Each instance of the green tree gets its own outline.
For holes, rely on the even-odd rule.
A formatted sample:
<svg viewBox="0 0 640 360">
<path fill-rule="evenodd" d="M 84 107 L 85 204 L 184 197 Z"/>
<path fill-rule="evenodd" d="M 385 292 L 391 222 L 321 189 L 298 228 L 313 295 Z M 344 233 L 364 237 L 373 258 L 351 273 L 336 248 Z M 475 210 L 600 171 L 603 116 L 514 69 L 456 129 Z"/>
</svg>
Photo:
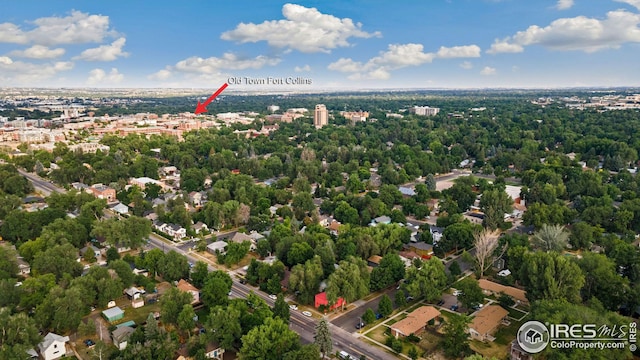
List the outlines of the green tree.
<svg viewBox="0 0 640 360">
<path fill-rule="evenodd" d="M 496 188 L 483 192 L 480 202 L 480 207 L 485 215 L 483 223 L 485 227 L 491 230 L 496 230 L 501 225 L 504 220 L 504 214 L 511 213 L 513 201 L 504 190 L 497 188 Z"/>
<path fill-rule="evenodd" d="M 482 304 L 484 299 L 484 295 L 478 283 L 478 281 L 470 277 L 466 277 L 455 284 L 456 288 L 462 292 L 458 295 L 458 299 L 462 304 L 465 308 L 469 309 L 479 304 Z"/>
<path fill-rule="evenodd" d="M 587 301 L 594 297 L 598 299 L 607 310 L 616 311 L 621 304 L 625 303 L 625 299 L 630 290 L 628 279 L 618 275 L 615 262 L 604 255 L 587 252 L 585 252 L 581 259 L 577 259 L 577 263 L 585 277 L 585 283 L 581 290 L 582 300 Z"/>
<path fill-rule="evenodd" d="M 239 353 L 242 359 L 250 360 L 251 359 L 277 360 L 282 359 L 287 352 L 293 351 L 299 349 L 299 337 L 296 333 L 289 329 L 288 325 L 280 318 L 267 318 L 263 324 L 251 330 L 242 337 L 242 347 Z"/>
<path fill-rule="evenodd" d="M 413 265 L 407 269 L 407 273 L 405 282 L 407 291 L 414 297 L 424 296 L 427 302 L 432 302 L 436 300 L 440 297 L 442 290 L 446 283 L 447 278 L 446 277 L 445 268 L 441 261 L 437 257 L 433 257 L 419 266 Z"/>
<path fill-rule="evenodd" d="M 389 316 L 393 311 L 393 305 L 389 296 L 385 294 L 386 295 L 383 295 L 379 303 L 378 308 L 378 313 L 385 317 Z"/>
<path fill-rule="evenodd" d="M 274 317 L 278 317 L 282 319 L 284 322 L 288 324 L 289 322 L 290 315 L 290 311 L 289 306 L 284 299 L 284 298 L 283 294 L 279 293 L 277 297 L 274 304 L 273 311 Z"/>
<path fill-rule="evenodd" d="M 368 309 L 363 313 L 362 317 L 362 321 L 367 324 L 372 324 L 374 321 L 375 323 L 376 317 L 375 312 L 370 308 L 366 308 Z"/>
<path fill-rule="evenodd" d="M 230 276 L 225 271 L 215 271 L 210 273 L 209 273 L 203 287 L 201 289 L 201 301 L 206 305 L 210 307 L 221 305 L 226 305 L 228 301 L 228 294 L 232 286 L 232 281 Z"/>
<path fill-rule="evenodd" d="M 126 288 L 130 287 L 133 284 L 135 275 L 133 273 L 129 264 L 123 260 L 118 259 L 110 262 L 109 264 L 109 268 L 114 270 L 117 273 L 118 277 L 122 283 L 122 285 Z"/>
<path fill-rule="evenodd" d="M 208 267 L 207 263 L 201 261 L 197 261 L 194 266 L 190 274 L 191 282 L 195 287 L 200 289 L 203 287 L 209 273 Z"/>
<path fill-rule="evenodd" d="M 454 358 L 458 358 L 469 354 L 471 350 L 469 346 L 469 342 L 467 330 L 467 326 L 471 321 L 469 317 L 462 315 L 458 316 L 450 317 L 444 326 L 444 337 L 442 341 L 442 347 L 446 356 Z"/>
<path fill-rule="evenodd" d="M 7 359 L 27 359 L 26 351 L 36 346 L 42 339 L 34 320 L 24 313 L 12 314 L 8 308 L 0 308 L 0 327 L 2 330 L 0 333 L 0 358 Z"/>
<path fill-rule="evenodd" d="M 397 291 L 394 297 L 394 301 L 395 305 L 397 308 L 401 308 L 405 306 L 407 302 L 404 293 L 404 291 Z"/>
<path fill-rule="evenodd" d="M 405 266 L 398 254 L 391 253 L 387 253 L 380 262 L 379 266 L 374 268 L 371 273 L 371 290 L 374 291 L 385 288 L 398 281 L 404 278 L 405 272 Z"/>
<path fill-rule="evenodd" d="M 597 227 L 592 226 L 585 222 L 581 221 L 572 225 L 571 230 L 571 234 L 569 237 L 569 242 L 574 249 L 589 249 L 591 246 L 593 244 L 600 241 L 602 229 Z"/>
<path fill-rule="evenodd" d="M 568 242 L 569 234 L 564 230 L 564 226 L 543 224 L 540 230 L 536 231 L 532 238 L 534 245 L 544 251 L 549 251 L 560 252 L 565 249 Z"/>
<path fill-rule="evenodd" d="M 184 306 L 185 305 L 190 304 L 193 299 L 191 294 L 187 292 L 184 292 L 174 287 L 172 287 L 163 295 L 160 302 L 161 306 L 161 314 L 163 322 L 169 324 L 177 324 L 178 317 Z"/>
<path fill-rule="evenodd" d="M 366 262 L 358 258 L 351 257 L 340 262 L 338 268 L 329 277 L 327 281 L 327 287 L 326 291 L 328 300 L 331 304 L 335 304 L 338 298 L 342 297 L 347 302 L 351 302 L 366 296 L 369 292 L 369 287 L 370 277 Z"/>
<path fill-rule="evenodd" d="M 77 249 L 70 244 L 65 244 L 63 245 L 57 245 L 42 252 L 37 254 L 36 255 L 32 263 L 32 270 L 35 275 L 51 273 L 55 275 L 58 280 L 62 278 L 66 274 L 75 277 L 79 276 L 82 272 L 82 265 L 76 261 L 77 255 Z"/>
<path fill-rule="evenodd" d="M 191 333 L 194 328 L 196 324 L 195 319 L 196 315 L 192 305 L 190 304 L 185 304 L 182 309 L 178 315 L 177 320 L 177 325 L 179 329 L 188 334 L 189 338 L 191 337 Z"/>
<path fill-rule="evenodd" d="M 412 346 L 408 351 L 408 356 L 413 360 L 417 360 L 419 357 L 419 353 L 416 347 L 414 346 Z"/>
<path fill-rule="evenodd" d="M 460 276 L 462 272 L 459 264 L 457 260 L 454 260 L 449 267 L 449 271 L 452 277 L 456 278 Z"/>
<path fill-rule="evenodd" d="M 566 257 L 556 253 L 552 253 L 534 252 L 535 253 L 525 253 L 522 266 L 520 270 L 519 278 L 526 290 L 527 298 L 531 301 L 543 299 L 551 300 L 560 299 L 565 299 L 571 302 L 580 302 L 580 292 L 585 282 L 585 277 L 577 264 Z"/>
<path fill-rule="evenodd" d="M 323 359 L 324 359 L 328 353 L 329 355 L 332 351 L 332 343 L 330 331 L 327 323 L 325 319 L 321 319 L 316 326 L 315 331 L 314 338 L 314 342 L 318 347 Z"/>
<path fill-rule="evenodd" d="M 205 325 L 208 334 L 211 334 L 212 339 L 220 344 L 220 346 L 226 350 L 234 349 L 239 342 L 243 334 L 242 327 L 240 322 L 241 316 L 240 310 L 233 306 L 225 307 L 216 306 L 211 309 L 210 314 Z"/>
<path fill-rule="evenodd" d="M 179 281 L 177 280 L 188 278 L 190 268 L 186 257 L 180 254 L 173 250 L 170 250 L 165 256 L 161 258 L 159 262 L 158 267 L 159 272 L 164 279 L 168 281 Z M 148 252 L 146 256 L 149 256 Z"/>
<path fill-rule="evenodd" d="M 299 302 L 303 304 L 311 304 L 323 278 L 323 271 L 320 256 L 315 256 L 312 260 L 308 260 L 304 265 L 300 264 L 296 265 L 292 268 L 289 280 L 289 289 L 294 292 L 299 292 L 296 296 Z"/>
</svg>

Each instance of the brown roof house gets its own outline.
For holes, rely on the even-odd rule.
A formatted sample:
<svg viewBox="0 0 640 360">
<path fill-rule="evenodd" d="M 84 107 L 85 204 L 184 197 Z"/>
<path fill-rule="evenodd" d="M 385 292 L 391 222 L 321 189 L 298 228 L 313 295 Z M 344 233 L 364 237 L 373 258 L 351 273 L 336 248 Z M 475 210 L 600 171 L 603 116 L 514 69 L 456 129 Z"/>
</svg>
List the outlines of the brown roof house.
<svg viewBox="0 0 640 360">
<path fill-rule="evenodd" d="M 499 296 L 500 292 L 510 296 L 515 300 L 520 303 L 529 303 L 525 291 L 511 286 L 507 286 L 484 279 L 479 279 L 478 283 L 483 292 L 488 295 L 494 295 Z"/>
<path fill-rule="evenodd" d="M 188 292 L 192 295 L 193 299 L 191 303 L 192 304 L 198 303 L 200 301 L 199 296 L 199 289 L 183 279 L 182 279 L 178 282 L 177 287 L 178 289 L 184 292 Z"/>
<path fill-rule="evenodd" d="M 508 314 L 508 311 L 498 305 L 489 305 L 477 312 L 472 322 L 469 326 L 469 333 L 472 339 L 483 341 L 494 341 L 493 335 L 497 329 L 503 322 L 506 318 Z"/>
<path fill-rule="evenodd" d="M 409 314 L 403 319 L 395 323 L 391 327 L 391 334 L 397 338 L 399 336 L 408 336 L 412 334 L 418 334 L 425 330 L 426 327 L 432 319 L 434 322 L 440 317 L 441 313 L 433 306 L 421 306 Z"/>
</svg>

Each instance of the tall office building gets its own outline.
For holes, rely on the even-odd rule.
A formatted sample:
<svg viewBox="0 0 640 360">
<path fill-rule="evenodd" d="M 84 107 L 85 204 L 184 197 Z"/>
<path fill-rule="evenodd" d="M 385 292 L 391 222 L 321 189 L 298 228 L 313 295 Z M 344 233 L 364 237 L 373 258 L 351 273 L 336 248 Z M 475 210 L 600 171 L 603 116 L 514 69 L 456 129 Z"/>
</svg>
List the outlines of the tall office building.
<svg viewBox="0 0 640 360">
<path fill-rule="evenodd" d="M 328 112 L 325 105 L 323 104 L 319 104 L 315 106 L 314 117 L 314 124 L 316 128 L 320 128 L 328 124 Z"/>
</svg>

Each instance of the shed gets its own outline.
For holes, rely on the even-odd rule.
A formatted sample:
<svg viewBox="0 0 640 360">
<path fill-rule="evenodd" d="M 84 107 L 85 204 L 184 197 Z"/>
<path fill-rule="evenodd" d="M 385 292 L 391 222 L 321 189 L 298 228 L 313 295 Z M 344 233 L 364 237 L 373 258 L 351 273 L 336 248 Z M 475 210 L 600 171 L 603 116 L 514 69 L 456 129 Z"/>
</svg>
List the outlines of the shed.
<svg viewBox="0 0 640 360">
<path fill-rule="evenodd" d="M 122 319 L 124 316 L 124 312 L 120 307 L 116 306 L 103 311 L 102 312 L 103 317 L 107 320 L 107 321 L 112 322 Z"/>
</svg>

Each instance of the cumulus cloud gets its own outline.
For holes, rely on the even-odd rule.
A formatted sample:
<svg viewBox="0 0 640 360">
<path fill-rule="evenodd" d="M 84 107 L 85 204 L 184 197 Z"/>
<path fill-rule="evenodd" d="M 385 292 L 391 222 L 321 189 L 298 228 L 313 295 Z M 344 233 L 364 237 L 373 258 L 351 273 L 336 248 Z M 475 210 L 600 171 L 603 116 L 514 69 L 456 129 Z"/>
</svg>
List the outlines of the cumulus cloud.
<svg viewBox="0 0 640 360">
<path fill-rule="evenodd" d="M 96 48 L 87 49 L 83 51 L 80 55 L 73 59 L 79 60 L 92 61 L 113 61 L 120 57 L 127 57 L 129 54 L 122 49 L 126 42 L 125 38 L 121 37 L 109 45 L 102 45 Z"/>
<path fill-rule="evenodd" d="M 88 84 L 106 84 L 104 83 L 115 84 L 119 83 L 124 79 L 124 75 L 120 73 L 117 68 L 112 68 L 108 74 L 102 69 L 97 68 L 90 71 L 87 81 Z"/>
<path fill-rule="evenodd" d="M 273 66 L 279 63 L 280 59 L 261 55 L 253 58 L 247 58 L 241 57 L 233 53 L 226 53 L 219 57 L 215 57 L 203 58 L 194 56 L 180 61 L 172 66 L 168 66 L 163 69 L 146 77 L 151 80 L 161 81 L 166 80 L 175 74 L 187 75 L 189 79 L 197 79 L 207 81 L 213 80 L 217 81 L 227 76 L 224 71 L 234 70 L 259 69 L 265 66 Z"/>
<path fill-rule="evenodd" d="M 469 45 L 467 46 L 455 46 L 449 48 L 442 46 L 437 53 L 437 57 L 442 58 L 464 58 L 481 57 L 481 50 L 479 46 L 475 45 Z"/>
<path fill-rule="evenodd" d="M 640 10 L 640 0 L 614 0 L 618 2 L 626 3 Z"/>
<path fill-rule="evenodd" d="M 602 19 L 589 18 L 584 16 L 557 19 L 545 27 L 534 25 L 523 31 L 519 31 L 515 35 L 502 39 L 497 39 L 487 53 L 522 52 L 525 46 L 540 45 L 550 49 L 564 51 L 577 50 L 587 52 L 593 52 L 605 49 L 615 49 L 626 43 L 640 43 L 640 14 L 634 13 L 624 10 L 615 10 L 607 13 L 606 18 Z M 624 2 L 631 4 L 638 2 L 633 0 L 624 0 Z"/>
<path fill-rule="evenodd" d="M 379 32 L 370 33 L 362 30 L 362 23 L 354 23 L 352 19 L 346 18 L 341 18 L 322 13 L 315 8 L 309 8 L 294 4 L 285 4 L 282 9 L 282 13 L 285 19 L 265 21 L 259 24 L 249 23 L 240 23 L 235 29 L 225 32 L 220 36 L 224 40 L 236 41 L 242 43 L 265 41 L 270 45 L 278 48 L 291 49 L 306 53 L 324 52 L 328 53 L 331 49 L 350 46 L 349 38 L 368 38 L 381 35 Z"/>
<path fill-rule="evenodd" d="M 355 61 L 349 58 L 342 58 L 330 64 L 327 69 L 347 73 L 351 73 L 348 78 L 352 80 L 361 79 L 375 79 L 382 80 L 390 78 L 390 71 L 410 66 L 419 66 L 426 63 L 430 63 L 437 58 L 452 58 L 479 57 L 481 51 L 479 47 L 475 45 L 450 47 L 441 47 L 437 53 L 429 52 L 425 52 L 422 44 L 409 43 L 407 44 L 389 44 L 388 50 L 369 60 L 365 63 Z"/>
<path fill-rule="evenodd" d="M 296 66 L 294 69 L 295 72 L 310 72 L 311 70 L 311 68 L 308 64 L 301 67 L 300 66 Z"/>
<path fill-rule="evenodd" d="M 468 61 L 465 61 L 460 64 L 460 67 L 466 70 L 472 69 L 473 68 L 473 64 L 472 63 Z"/>
<path fill-rule="evenodd" d="M 574 0 L 558 0 L 556 7 L 559 10 L 565 10 L 570 8 L 573 7 L 574 3 Z"/>
<path fill-rule="evenodd" d="M 37 64 L 20 61 L 15 61 L 7 56 L 0 56 L 0 76 L 7 85 L 28 85 L 36 81 L 41 81 L 51 78 L 60 72 L 71 70 L 74 66 L 73 62 L 58 62 L 42 64 Z"/>
<path fill-rule="evenodd" d="M 495 75 L 496 73 L 496 69 L 488 66 L 486 66 L 481 70 L 480 74 L 485 75 Z"/>
<path fill-rule="evenodd" d="M 47 59 L 56 58 L 61 56 L 65 54 L 65 49 L 59 48 L 51 49 L 45 46 L 39 45 L 33 45 L 33 46 L 24 50 L 16 50 L 11 52 L 10 55 L 18 57 L 22 57 L 36 59 Z"/>
<path fill-rule="evenodd" d="M 172 75 L 171 71 L 167 69 L 164 69 L 159 71 L 148 76 L 146 77 L 151 80 L 162 81 L 169 79 Z"/>
<path fill-rule="evenodd" d="M 35 26 L 30 30 L 26 30 L 15 24 L 7 22 L 0 24 L 0 43 L 35 44 L 48 46 L 62 44 L 100 43 L 106 37 L 114 34 L 109 25 L 109 17 L 101 15 L 92 15 L 78 11 L 72 11 L 71 14 L 65 17 L 44 17 L 35 20 L 31 23 Z"/>
</svg>

